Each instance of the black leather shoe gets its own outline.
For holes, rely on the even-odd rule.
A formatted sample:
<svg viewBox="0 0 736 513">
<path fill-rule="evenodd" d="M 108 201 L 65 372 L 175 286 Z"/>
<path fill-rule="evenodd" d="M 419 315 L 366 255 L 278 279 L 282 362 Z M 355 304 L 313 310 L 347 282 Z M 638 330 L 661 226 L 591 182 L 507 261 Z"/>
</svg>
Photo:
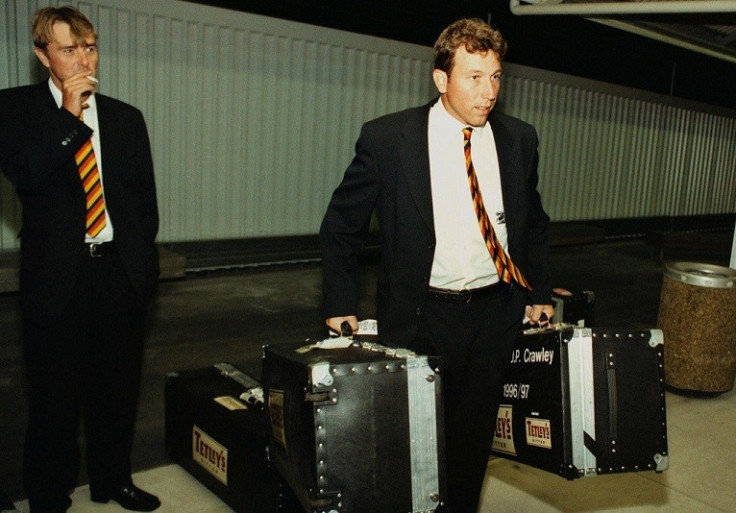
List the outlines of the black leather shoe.
<svg viewBox="0 0 736 513">
<path fill-rule="evenodd" d="M 155 496 L 144 491 L 131 484 L 107 490 L 91 490 L 91 499 L 93 502 L 106 503 L 113 500 L 126 510 L 148 512 L 153 511 L 158 508 L 161 504 L 160 500 Z"/>
<path fill-rule="evenodd" d="M 13 503 L 5 493 L 0 489 L 0 513 L 20 513 L 15 507 Z"/>
</svg>

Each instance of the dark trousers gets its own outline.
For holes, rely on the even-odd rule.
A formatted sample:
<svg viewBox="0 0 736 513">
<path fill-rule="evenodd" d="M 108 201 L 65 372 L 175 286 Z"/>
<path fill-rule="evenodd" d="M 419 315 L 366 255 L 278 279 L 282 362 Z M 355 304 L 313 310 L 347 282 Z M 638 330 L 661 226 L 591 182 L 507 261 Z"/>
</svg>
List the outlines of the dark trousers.
<svg viewBox="0 0 736 513">
<path fill-rule="evenodd" d="M 418 335 L 409 347 L 417 353 L 440 355 L 445 415 L 445 433 L 448 498 L 441 512 L 446 513 L 476 513 L 491 447 L 503 370 L 510 359 L 510 350 L 523 313 L 511 300 L 512 290 L 504 283 L 494 288 L 490 295 L 466 303 L 456 304 L 428 299 L 422 316 Z"/>
<path fill-rule="evenodd" d="M 80 453 L 78 441 L 80 420 L 84 422 L 86 463 L 91 487 L 106 487 L 128 484 L 131 472 L 130 458 L 139 390 L 146 307 L 133 290 L 115 250 L 99 258 L 85 257 L 85 263 L 70 300 L 61 317 L 52 325 L 39 325 L 26 317 L 23 322 L 24 352 L 28 388 L 29 412 L 23 467 L 24 484 L 33 513 L 65 511 L 70 504 L 69 492 L 75 488 L 80 465 Z"/>
</svg>

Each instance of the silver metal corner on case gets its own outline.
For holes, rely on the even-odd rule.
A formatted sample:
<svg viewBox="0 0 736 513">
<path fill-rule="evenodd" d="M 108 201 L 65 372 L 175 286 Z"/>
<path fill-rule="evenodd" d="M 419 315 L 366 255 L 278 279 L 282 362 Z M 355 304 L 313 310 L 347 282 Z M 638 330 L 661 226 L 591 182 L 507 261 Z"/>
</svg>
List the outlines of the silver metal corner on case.
<svg viewBox="0 0 736 513">
<path fill-rule="evenodd" d="M 311 382 L 313 386 L 317 387 L 322 386 L 330 386 L 335 381 L 329 370 L 330 366 L 329 362 L 318 362 L 312 366 Z"/>
<path fill-rule="evenodd" d="M 651 329 L 651 337 L 648 344 L 652 347 L 656 347 L 658 345 L 664 345 L 664 340 L 663 331 L 659 329 Z"/>
</svg>

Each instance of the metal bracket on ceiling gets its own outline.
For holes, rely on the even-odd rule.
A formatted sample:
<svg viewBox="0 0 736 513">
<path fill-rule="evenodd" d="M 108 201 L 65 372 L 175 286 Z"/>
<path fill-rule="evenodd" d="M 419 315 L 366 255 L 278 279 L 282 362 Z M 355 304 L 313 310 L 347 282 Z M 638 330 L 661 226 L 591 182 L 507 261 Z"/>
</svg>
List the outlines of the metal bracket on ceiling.
<svg viewBox="0 0 736 513">
<path fill-rule="evenodd" d="M 610 15 L 645 14 L 705 13 L 724 12 L 736 12 L 736 3 L 732 0 L 701 0 L 697 1 L 687 0 L 650 1 L 580 2 L 565 3 L 564 0 L 510 0 L 510 8 L 512 13 L 516 15 L 576 15 L 587 16 Z"/>
</svg>

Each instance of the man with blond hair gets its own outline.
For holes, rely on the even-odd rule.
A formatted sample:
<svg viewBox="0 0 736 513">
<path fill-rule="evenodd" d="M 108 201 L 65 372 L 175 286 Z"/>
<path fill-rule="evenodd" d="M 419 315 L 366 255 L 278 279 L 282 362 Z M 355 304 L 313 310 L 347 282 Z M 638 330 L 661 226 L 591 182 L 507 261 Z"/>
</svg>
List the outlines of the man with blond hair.
<svg viewBox="0 0 736 513">
<path fill-rule="evenodd" d="M 145 122 L 139 109 L 97 93 L 98 37 L 89 19 L 73 7 L 47 7 L 35 13 L 32 30 L 35 54 L 51 77 L 43 83 L 0 91 L 0 169 L 14 186 L 22 205 L 20 297 L 28 396 L 28 425 L 24 453 L 23 480 L 32 513 L 59 513 L 67 510 L 80 468 L 80 450 L 77 443 L 80 419 L 84 418 L 85 452 L 91 499 L 96 502 L 116 501 L 124 508 L 136 511 L 152 511 L 161 504 L 156 497 L 132 485 L 130 460 L 141 373 L 145 321 L 148 303 L 157 284 L 158 260 L 154 241 L 158 228 L 158 214 L 151 152 Z"/>
</svg>

